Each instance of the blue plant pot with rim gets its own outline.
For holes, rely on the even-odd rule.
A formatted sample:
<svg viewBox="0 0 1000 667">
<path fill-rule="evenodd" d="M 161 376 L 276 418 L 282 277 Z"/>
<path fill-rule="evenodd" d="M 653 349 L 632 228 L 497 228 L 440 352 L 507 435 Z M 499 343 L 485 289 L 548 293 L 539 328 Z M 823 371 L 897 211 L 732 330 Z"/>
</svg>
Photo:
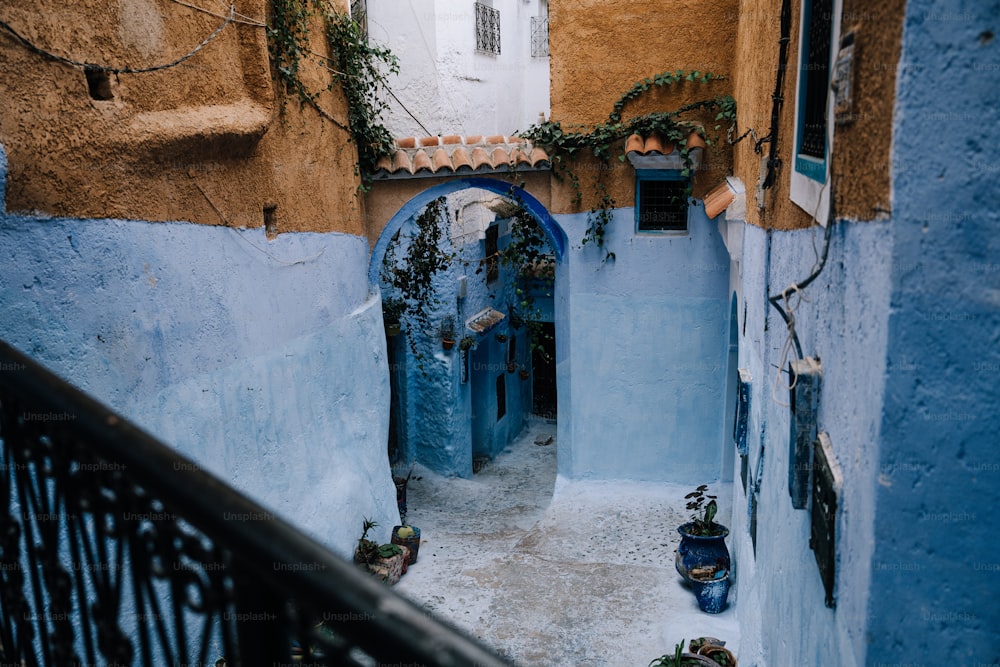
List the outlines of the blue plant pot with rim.
<svg viewBox="0 0 1000 667">
<path fill-rule="evenodd" d="M 726 608 L 729 589 L 731 585 L 728 570 L 721 577 L 707 580 L 690 579 L 699 607 L 704 612 L 714 614 L 720 613 Z"/>
<path fill-rule="evenodd" d="M 691 534 L 690 529 L 694 526 L 692 521 L 677 528 L 682 538 L 677 550 L 675 560 L 675 566 L 678 573 L 686 580 L 692 580 L 690 573 L 692 569 L 713 567 L 717 570 L 729 572 L 731 565 L 730 555 L 724 539 L 730 534 L 727 528 L 720 525 L 722 531 L 720 535 L 706 536 Z"/>
</svg>

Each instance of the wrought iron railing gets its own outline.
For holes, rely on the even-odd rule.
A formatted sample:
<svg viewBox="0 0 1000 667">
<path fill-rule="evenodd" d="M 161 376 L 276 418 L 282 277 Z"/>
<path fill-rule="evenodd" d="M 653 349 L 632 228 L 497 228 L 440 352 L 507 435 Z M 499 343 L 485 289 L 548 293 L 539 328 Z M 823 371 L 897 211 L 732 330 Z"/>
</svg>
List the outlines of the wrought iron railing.
<svg viewBox="0 0 1000 667">
<path fill-rule="evenodd" d="M 0 665 L 110 665 L 179 666 L 374 665 L 393 662 L 438 665 L 506 665 L 483 646 L 417 607 L 185 458 L 0 341 Z"/>
<path fill-rule="evenodd" d="M 481 52 L 499 55 L 501 51 L 500 26 L 500 16 L 499 11 L 476 1 L 475 5 L 476 23 L 476 49 Z"/>
</svg>

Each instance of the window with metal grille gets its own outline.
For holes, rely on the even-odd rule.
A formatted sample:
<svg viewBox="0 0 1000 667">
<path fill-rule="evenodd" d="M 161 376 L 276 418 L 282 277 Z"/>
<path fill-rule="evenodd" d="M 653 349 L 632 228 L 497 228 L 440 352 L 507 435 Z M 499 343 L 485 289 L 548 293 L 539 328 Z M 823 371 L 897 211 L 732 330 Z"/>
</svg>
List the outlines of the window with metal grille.
<svg viewBox="0 0 1000 667">
<path fill-rule="evenodd" d="M 548 16 L 531 17 L 531 57 L 549 57 Z"/>
<path fill-rule="evenodd" d="M 476 24 L 476 49 L 480 52 L 498 55 L 501 53 L 500 28 L 500 16 L 498 11 L 484 4 L 475 2 Z"/>
<path fill-rule="evenodd" d="M 687 231 L 688 203 L 688 179 L 673 179 L 661 174 L 641 174 L 637 176 L 636 189 L 636 230 L 642 232 Z"/>
<path fill-rule="evenodd" d="M 800 72 L 804 80 L 804 104 L 801 110 L 803 117 L 802 130 L 799 153 L 823 160 L 825 158 L 827 129 L 827 96 L 829 88 L 829 69 L 831 42 L 831 20 L 833 11 L 832 0 L 813 0 L 808 8 L 808 30 L 805 54 Z"/>
<path fill-rule="evenodd" d="M 367 0 L 351 0 L 350 7 L 350 16 L 358 26 L 362 37 L 367 40 L 368 36 L 367 13 Z"/>
</svg>

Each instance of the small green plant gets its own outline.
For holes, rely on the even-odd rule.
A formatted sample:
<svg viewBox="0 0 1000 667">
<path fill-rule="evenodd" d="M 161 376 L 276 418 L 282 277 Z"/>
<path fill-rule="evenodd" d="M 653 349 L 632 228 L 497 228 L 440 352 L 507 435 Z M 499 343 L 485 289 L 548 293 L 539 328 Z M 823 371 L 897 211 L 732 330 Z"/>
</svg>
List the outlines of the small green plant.
<svg viewBox="0 0 1000 667">
<path fill-rule="evenodd" d="M 365 517 L 363 519 L 363 532 L 361 537 L 359 538 L 354 557 L 356 562 L 360 564 L 368 564 L 374 562 L 379 552 L 380 547 L 377 543 L 371 540 L 367 539 L 369 531 L 374 528 L 378 527 L 378 523 Z"/>
<path fill-rule="evenodd" d="M 704 667 L 705 663 L 690 655 L 684 653 L 683 649 L 684 645 L 684 639 L 678 644 L 676 644 L 674 652 L 670 654 L 665 654 L 651 661 L 648 667 Z"/>
<path fill-rule="evenodd" d="M 464 336 L 459 342 L 459 349 L 463 351 L 467 351 L 475 347 L 477 343 L 476 338 L 472 336 Z"/>
<path fill-rule="evenodd" d="M 377 551 L 379 558 L 391 558 L 402 553 L 402 548 L 395 544 L 384 544 L 378 547 Z"/>
<path fill-rule="evenodd" d="M 684 499 L 688 500 L 686 508 L 692 512 L 690 534 L 702 536 L 711 536 L 723 534 L 725 529 L 714 521 L 718 508 L 716 500 L 718 496 L 708 495 L 708 485 L 700 485 L 696 490 L 686 495 Z"/>
</svg>

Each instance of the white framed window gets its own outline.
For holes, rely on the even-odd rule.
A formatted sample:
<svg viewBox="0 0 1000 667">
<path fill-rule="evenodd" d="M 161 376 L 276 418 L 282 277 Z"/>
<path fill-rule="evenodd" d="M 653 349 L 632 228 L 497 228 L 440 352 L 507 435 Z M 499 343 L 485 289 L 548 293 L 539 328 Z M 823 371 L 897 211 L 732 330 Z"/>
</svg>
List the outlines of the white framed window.
<svg viewBox="0 0 1000 667">
<path fill-rule="evenodd" d="M 829 208 L 829 180 L 834 120 L 830 81 L 840 36 L 840 20 L 843 0 L 802 0 L 800 20 L 798 73 L 796 87 L 795 125 L 790 188 L 790 199 L 822 224 L 826 225 Z"/>
</svg>

